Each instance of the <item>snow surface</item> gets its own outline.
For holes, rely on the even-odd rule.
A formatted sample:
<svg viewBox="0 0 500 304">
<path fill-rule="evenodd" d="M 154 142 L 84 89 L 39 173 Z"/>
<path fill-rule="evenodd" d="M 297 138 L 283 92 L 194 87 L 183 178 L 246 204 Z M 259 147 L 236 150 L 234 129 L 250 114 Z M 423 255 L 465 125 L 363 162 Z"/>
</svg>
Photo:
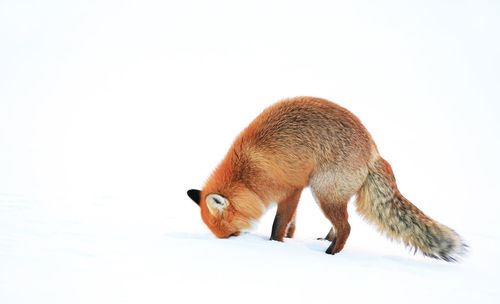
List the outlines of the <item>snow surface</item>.
<svg viewBox="0 0 500 304">
<path fill-rule="evenodd" d="M 500 303 L 500 235 L 498 190 L 500 111 L 500 75 L 499 4 L 492 1 L 449 2 L 421 1 L 254 1 L 246 3 L 233 1 L 47 1 L 40 2 L 4 0 L 0 2 L 0 303 L 231 303 L 299 303 L 367 300 L 376 303 Z M 371 132 L 383 157 L 391 163 L 402 193 L 428 215 L 458 232 L 470 246 L 468 256 L 458 263 L 448 263 L 423 257 L 380 235 L 357 215 L 352 203 L 349 207 L 351 234 L 343 251 L 335 256 L 323 254 L 329 244 L 315 239 L 326 235 L 330 226 L 306 188 L 298 208 L 296 237 L 281 243 L 268 240 L 275 209 L 271 208 L 251 233 L 228 239 L 215 239 L 201 221 L 198 208 L 185 194 L 189 188 L 199 188 L 224 155 L 235 136 L 267 106 L 282 98 L 299 95 L 319 96 L 336 102 L 354 112 Z"/>
<path fill-rule="evenodd" d="M 311 234 L 299 233 L 296 239 L 288 239 L 283 243 L 268 240 L 272 218 L 272 209 L 254 233 L 222 240 L 214 238 L 198 221 L 195 203 L 169 214 L 165 207 L 143 208 L 125 200 L 101 199 L 68 208 L 63 201 L 58 203 L 28 200 L 18 197 L 4 194 L 1 199 L 0 220 L 1 271 L 0 278 L 2 303 L 162 303 L 206 301 L 210 303 L 247 303 L 281 301 L 300 303 L 316 300 L 333 301 L 333 299 L 350 301 L 367 300 L 392 303 L 410 302 L 463 303 L 474 301 L 491 304 L 498 300 L 498 260 L 500 244 L 499 237 L 464 233 L 471 247 L 471 254 L 462 263 L 450 264 L 414 255 L 400 246 L 391 243 L 374 233 L 357 218 L 351 220 L 353 231 L 344 250 L 335 257 L 325 254 L 328 243 L 314 238 L 326 233 L 328 226 Z M 313 210 L 301 207 L 300 212 L 312 215 Z"/>
</svg>

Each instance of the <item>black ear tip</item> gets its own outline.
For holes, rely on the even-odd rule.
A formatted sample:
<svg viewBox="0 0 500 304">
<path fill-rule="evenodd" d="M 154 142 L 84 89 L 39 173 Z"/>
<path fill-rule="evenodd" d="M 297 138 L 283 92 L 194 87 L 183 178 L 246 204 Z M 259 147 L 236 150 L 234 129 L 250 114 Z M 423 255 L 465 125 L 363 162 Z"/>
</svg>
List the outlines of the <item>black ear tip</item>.
<svg viewBox="0 0 500 304">
<path fill-rule="evenodd" d="M 187 195 L 196 203 L 199 205 L 200 201 L 200 190 L 192 189 L 191 189 L 187 191 Z"/>
</svg>

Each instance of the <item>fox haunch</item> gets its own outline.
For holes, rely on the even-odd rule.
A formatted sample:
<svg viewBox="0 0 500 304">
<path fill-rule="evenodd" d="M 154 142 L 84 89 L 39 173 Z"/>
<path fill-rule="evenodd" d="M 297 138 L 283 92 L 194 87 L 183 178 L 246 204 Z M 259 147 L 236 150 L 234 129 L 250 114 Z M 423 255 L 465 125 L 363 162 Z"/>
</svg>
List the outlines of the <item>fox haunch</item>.
<svg viewBox="0 0 500 304">
<path fill-rule="evenodd" d="M 467 246 L 453 230 L 432 220 L 405 198 L 398 190 L 391 167 L 380 155 L 371 136 L 356 116 L 338 105 L 323 99 L 310 97 L 298 97 L 281 101 L 264 110 L 235 140 L 225 157 L 209 178 L 202 190 L 189 190 L 187 195 L 200 206 L 202 219 L 213 233 L 220 239 L 239 234 L 243 230 L 250 229 L 252 221 L 261 217 L 265 209 L 272 203 L 277 202 L 277 211 L 271 234 L 271 240 L 283 241 L 284 237 L 292 237 L 295 230 L 295 213 L 302 189 L 309 186 L 317 203 L 333 227 L 326 238 L 332 242 L 326 252 L 333 255 L 343 249 L 350 232 L 350 226 L 348 222 L 347 203 L 352 196 L 357 195 L 356 203 L 358 212 L 369 222 L 376 225 L 379 230 L 390 238 L 400 241 L 430 257 L 453 261 L 466 252 Z"/>
</svg>

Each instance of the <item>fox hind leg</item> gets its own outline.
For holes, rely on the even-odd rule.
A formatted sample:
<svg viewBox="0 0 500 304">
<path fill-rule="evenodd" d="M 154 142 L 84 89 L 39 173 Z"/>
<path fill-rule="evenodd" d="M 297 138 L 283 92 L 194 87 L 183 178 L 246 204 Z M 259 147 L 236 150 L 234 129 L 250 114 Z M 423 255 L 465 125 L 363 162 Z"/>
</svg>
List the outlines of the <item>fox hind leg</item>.
<svg viewBox="0 0 500 304">
<path fill-rule="evenodd" d="M 357 168 L 355 162 L 351 162 L 349 168 L 342 170 L 341 166 L 333 166 L 328 170 L 324 170 L 313 175 L 310 180 L 310 184 L 313 195 L 324 214 L 330 221 L 333 227 L 326 237 L 326 239 L 333 241 L 326 251 L 329 254 L 335 254 L 342 250 L 350 233 L 351 228 L 348 219 L 347 205 L 349 200 L 360 188 L 366 179 L 368 172 L 367 166 L 358 163 Z"/>
<path fill-rule="evenodd" d="M 347 220 L 348 215 L 347 214 L 347 201 L 346 203 L 334 207 L 332 211 L 333 215 L 327 216 L 333 224 L 337 233 L 335 237 L 332 240 L 332 242 L 326 251 L 326 253 L 331 254 L 335 254 L 344 248 L 345 243 L 351 231 L 351 226 Z"/>
<path fill-rule="evenodd" d="M 338 202 L 328 203 L 322 209 L 326 216 L 332 223 L 336 231 L 336 235 L 333 239 L 331 244 L 326 251 L 326 253 L 331 254 L 335 254 L 342 250 L 346 242 L 351 230 L 350 225 L 348 222 L 347 205 L 347 201 L 342 202 Z"/>
<path fill-rule="evenodd" d="M 322 238 L 318 238 L 318 240 L 327 240 L 332 242 L 336 238 L 336 234 L 334 228 L 332 227 L 329 231 L 326 236 Z"/>
<path fill-rule="evenodd" d="M 326 239 L 332 242 L 326 251 L 329 254 L 335 254 L 342 250 L 350 233 L 351 228 L 348 222 L 347 204 L 349 200 L 348 196 L 341 199 L 338 195 L 334 195 L 331 191 L 329 196 L 328 193 L 322 193 L 316 189 L 312 189 L 314 196 L 322 210 L 325 216 L 329 219 L 333 226 L 325 238 Z"/>
</svg>

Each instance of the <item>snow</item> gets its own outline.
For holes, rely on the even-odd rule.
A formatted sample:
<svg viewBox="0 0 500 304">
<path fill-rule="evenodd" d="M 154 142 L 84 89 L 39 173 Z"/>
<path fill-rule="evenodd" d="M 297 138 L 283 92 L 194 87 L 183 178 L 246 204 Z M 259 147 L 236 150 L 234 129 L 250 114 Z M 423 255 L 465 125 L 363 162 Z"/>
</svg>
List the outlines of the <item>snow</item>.
<svg viewBox="0 0 500 304">
<path fill-rule="evenodd" d="M 355 217 L 351 221 L 353 231 L 344 251 L 334 256 L 326 255 L 327 242 L 314 240 L 317 235 L 328 232 L 323 229 L 312 235 L 299 234 L 296 239 L 288 239 L 283 243 L 268 240 L 273 210 L 268 212 L 256 232 L 228 239 L 216 239 L 199 222 L 195 203 L 179 210 L 180 214 L 172 215 L 164 211 L 165 207 L 138 209 L 132 201 L 104 199 L 85 207 L 67 208 L 7 195 L 2 195 L 0 215 L 1 231 L 1 282 L 3 303 L 90 303 L 139 303 L 191 302 L 200 301 L 229 303 L 236 301 L 243 303 L 267 302 L 276 300 L 297 303 L 313 300 L 373 300 L 391 303 L 427 301 L 445 303 L 478 301 L 482 303 L 494 303 L 497 299 L 499 238 L 466 233 L 471 249 L 470 255 L 460 263 L 450 264 L 414 255 L 397 244 L 392 244 L 380 236 L 361 233 L 359 227 L 368 226 Z M 300 208 L 303 214 L 313 213 L 307 208 Z"/>
<path fill-rule="evenodd" d="M 145 1 L 137 2 L 107 1 L 63 2 L 1 1 L 0 9 L 0 303 L 222 303 L 371 301 L 389 303 L 499 303 L 500 237 L 498 189 L 500 110 L 498 84 L 500 80 L 499 4 L 486 1 L 456 3 L 427 1 L 412 2 L 262 1 L 245 2 L 217 1 Z M 202 223 L 198 207 L 185 195 L 188 189 L 200 187 L 224 155 L 235 136 L 267 106 L 283 97 L 310 95 L 334 100 L 358 116 L 373 136 L 383 157 L 392 165 L 401 193 L 428 215 L 458 232 L 469 245 L 469 254 L 456 264 L 426 258 L 384 238 L 358 216 L 352 203 L 349 207 L 351 234 L 343 251 L 333 257 L 324 253 L 329 244 L 315 239 L 326 235 L 330 226 L 306 188 L 298 208 L 296 237 L 282 243 L 269 240 L 275 208 L 270 209 L 251 233 L 227 239 L 216 239 Z"/>
</svg>

